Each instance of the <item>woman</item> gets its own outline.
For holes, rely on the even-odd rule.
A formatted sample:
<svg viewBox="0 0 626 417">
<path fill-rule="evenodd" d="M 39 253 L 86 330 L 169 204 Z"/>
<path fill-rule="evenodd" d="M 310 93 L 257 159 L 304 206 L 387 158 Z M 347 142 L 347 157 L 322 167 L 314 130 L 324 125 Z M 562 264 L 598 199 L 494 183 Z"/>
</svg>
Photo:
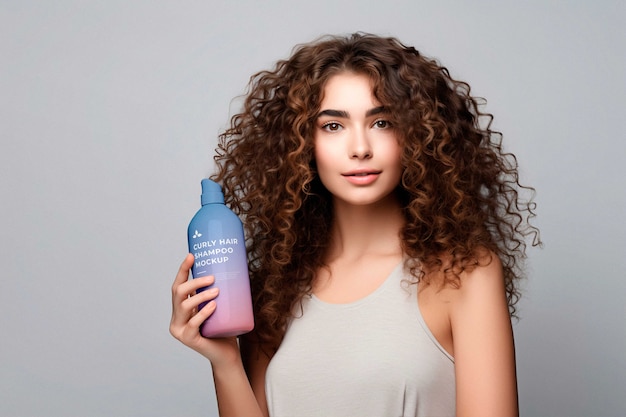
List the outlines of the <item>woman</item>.
<svg viewBox="0 0 626 417">
<path fill-rule="evenodd" d="M 231 126 L 220 138 L 215 179 L 223 184 L 227 204 L 242 217 L 246 228 L 256 328 L 238 342 L 235 338 L 209 340 L 199 335 L 198 326 L 219 307 L 218 288 L 196 294 L 196 290 L 213 283 L 210 277 L 187 281 L 193 255 L 186 256 L 173 285 L 172 335 L 211 360 L 220 416 L 513 416 L 518 414 L 514 346 L 510 318 L 519 295 L 517 285 L 529 235 L 537 245 L 538 233 L 527 221 L 533 215 L 532 206 L 521 198 L 515 157 L 502 151 L 499 134 L 490 129 L 491 115 L 482 113 L 467 84 L 452 79 L 445 68 L 395 39 L 356 33 L 348 37 L 328 37 L 297 48 L 289 59 L 277 62 L 275 69 L 253 75 L 242 112 L 233 117 Z M 198 312 L 199 303 L 210 302 Z"/>
</svg>

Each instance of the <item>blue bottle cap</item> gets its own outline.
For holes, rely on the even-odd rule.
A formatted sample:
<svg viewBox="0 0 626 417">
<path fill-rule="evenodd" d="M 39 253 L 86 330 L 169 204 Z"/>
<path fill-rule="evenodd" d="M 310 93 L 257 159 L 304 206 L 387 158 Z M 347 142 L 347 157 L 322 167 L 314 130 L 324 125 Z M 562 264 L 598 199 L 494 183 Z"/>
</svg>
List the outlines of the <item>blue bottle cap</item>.
<svg viewBox="0 0 626 417">
<path fill-rule="evenodd" d="M 222 190 L 219 184 L 209 179 L 203 179 L 201 182 L 202 189 L 201 202 L 202 205 L 217 203 L 224 204 L 224 198 Z"/>
</svg>

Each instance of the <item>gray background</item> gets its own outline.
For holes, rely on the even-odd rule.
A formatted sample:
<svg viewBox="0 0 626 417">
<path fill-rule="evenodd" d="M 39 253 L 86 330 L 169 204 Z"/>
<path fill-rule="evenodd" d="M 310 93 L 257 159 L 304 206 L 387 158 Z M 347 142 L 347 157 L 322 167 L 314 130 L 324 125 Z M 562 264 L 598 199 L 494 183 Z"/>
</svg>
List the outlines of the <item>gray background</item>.
<svg viewBox="0 0 626 417">
<path fill-rule="evenodd" d="M 626 199 L 624 189 L 626 144 L 623 126 L 626 96 L 625 3 L 620 1 L 471 1 L 241 1 L 0 1 L 0 219 L 1 223 L 0 252 L 0 416 L 149 416 L 216 415 L 210 363 L 169 337 L 170 284 L 186 251 L 186 225 L 199 205 L 199 180 L 210 172 L 216 137 L 234 110 L 232 99 L 243 92 L 249 75 L 288 55 L 294 45 L 327 33 L 345 33 L 359 30 L 394 36 L 441 60 L 454 76 L 469 81 L 475 94 L 486 97 L 497 128 L 504 132 L 507 149 L 518 154 L 524 181 L 537 187 L 538 220 L 546 247 L 531 250 L 520 321 L 515 324 L 521 409 L 524 416 L 614 416 L 626 414 L 626 335 L 624 297 L 626 290 Z"/>
</svg>

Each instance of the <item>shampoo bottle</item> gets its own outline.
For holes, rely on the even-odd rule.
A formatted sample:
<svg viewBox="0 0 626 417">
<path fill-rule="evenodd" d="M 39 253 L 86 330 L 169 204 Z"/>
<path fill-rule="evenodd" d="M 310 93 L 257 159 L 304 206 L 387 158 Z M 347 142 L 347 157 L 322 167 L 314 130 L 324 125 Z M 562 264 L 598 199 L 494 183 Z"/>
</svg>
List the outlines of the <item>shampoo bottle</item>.
<svg viewBox="0 0 626 417">
<path fill-rule="evenodd" d="M 221 291 L 216 299 L 216 311 L 200 326 L 200 333 L 205 337 L 213 338 L 235 336 L 251 331 L 254 325 L 247 260 L 242 222 L 224 203 L 224 198 L 220 185 L 208 179 L 202 179 L 201 208 L 192 219 L 188 228 L 188 240 L 189 250 L 195 257 L 191 275 L 195 278 L 211 275 L 215 277 L 214 285 Z M 201 291 L 211 287 L 204 287 Z"/>
</svg>

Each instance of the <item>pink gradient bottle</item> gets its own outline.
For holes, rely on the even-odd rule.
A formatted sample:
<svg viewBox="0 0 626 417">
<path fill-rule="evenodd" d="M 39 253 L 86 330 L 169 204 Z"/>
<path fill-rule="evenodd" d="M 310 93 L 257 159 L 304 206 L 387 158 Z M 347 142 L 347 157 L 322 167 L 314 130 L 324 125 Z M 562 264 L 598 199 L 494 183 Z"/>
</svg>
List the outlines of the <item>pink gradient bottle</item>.
<svg viewBox="0 0 626 417">
<path fill-rule="evenodd" d="M 224 203 L 224 197 L 220 186 L 211 180 L 203 179 L 202 184 L 201 208 L 192 219 L 188 228 L 188 240 L 189 250 L 195 257 L 192 273 L 193 278 L 211 275 L 215 277 L 214 285 L 221 290 L 216 300 L 217 304 L 215 312 L 201 325 L 200 332 L 205 337 L 211 338 L 235 336 L 251 331 L 254 325 L 247 260 L 242 222 Z M 204 287 L 201 291 L 211 287 Z"/>
</svg>

